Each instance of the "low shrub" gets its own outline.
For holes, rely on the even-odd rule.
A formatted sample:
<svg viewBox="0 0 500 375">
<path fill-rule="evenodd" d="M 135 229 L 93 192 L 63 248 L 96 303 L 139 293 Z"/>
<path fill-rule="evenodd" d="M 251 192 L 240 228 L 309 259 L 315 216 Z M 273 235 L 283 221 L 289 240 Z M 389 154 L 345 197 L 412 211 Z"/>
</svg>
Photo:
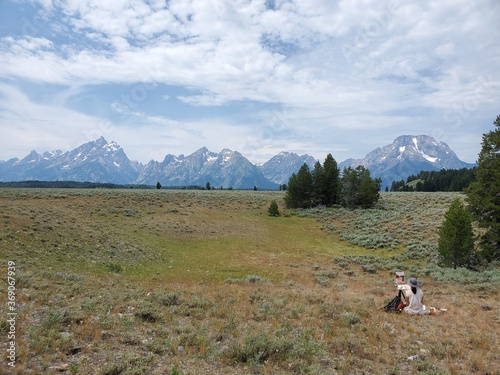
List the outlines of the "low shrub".
<svg viewBox="0 0 500 375">
<path fill-rule="evenodd" d="M 170 293 L 165 293 L 158 296 L 158 300 L 162 305 L 167 306 L 175 306 L 180 304 L 180 300 L 179 295 L 177 292 L 168 292 Z"/>
<path fill-rule="evenodd" d="M 272 357 L 285 357 L 290 354 L 294 346 L 293 341 L 286 338 L 280 338 L 274 337 L 267 333 L 262 332 L 248 335 L 242 342 L 235 341 L 230 345 L 225 354 L 227 357 L 238 362 L 251 362 L 260 364 Z"/>
<path fill-rule="evenodd" d="M 145 322 L 154 323 L 163 320 L 163 315 L 159 309 L 148 301 L 144 301 L 138 305 L 138 309 L 134 315 L 140 319 Z"/>
<path fill-rule="evenodd" d="M 428 242 L 423 242 L 411 241 L 406 245 L 404 249 L 400 254 L 393 256 L 393 259 L 399 261 L 415 260 L 420 259 L 426 259 L 434 261 L 437 261 L 438 257 L 438 253 L 437 244 Z"/>
<path fill-rule="evenodd" d="M 148 372 L 149 365 L 153 359 L 153 355 L 143 355 L 132 353 L 125 353 L 124 357 L 118 358 L 110 358 L 107 365 L 103 368 L 99 374 L 104 375 L 115 375 L 119 374 L 126 375 L 140 375 Z"/>
<path fill-rule="evenodd" d="M 350 326 L 361 323 L 361 318 L 359 314 L 346 311 L 341 314 L 341 319 L 346 325 Z"/>
<path fill-rule="evenodd" d="M 105 265 L 109 272 L 117 273 L 121 273 L 123 272 L 123 268 L 120 264 L 116 263 L 108 263 Z"/>
</svg>

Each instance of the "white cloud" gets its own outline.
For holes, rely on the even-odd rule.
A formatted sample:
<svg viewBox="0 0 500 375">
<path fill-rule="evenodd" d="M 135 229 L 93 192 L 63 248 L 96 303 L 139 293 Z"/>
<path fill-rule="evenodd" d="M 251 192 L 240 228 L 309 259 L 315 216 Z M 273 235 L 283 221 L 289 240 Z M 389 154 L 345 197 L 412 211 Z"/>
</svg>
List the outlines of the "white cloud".
<svg viewBox="0 0 500 375">
<path fill-rule="evenodd" d="M 0 103 L 0 141 L 2 153 L 0 159 L 4 160 L 15 156 L 23 157 L 31 150 L 50 151 L 54 148 L 70 148 L 86 142 L 93 136 L 92 131 L 96 129 L 101 120 L 72 111 L 64 108 L 51 105 L 34 103 L 24 94 L 10 85 L 0 84 L 0 95 L 2 99 Z"/>
<path fill-rule="evenodd" d="M 152 159 L 161 161 L 167 153 L 178 155 L 190 153 L 202 147 L 207 147 L 218 152 L 224 148 L 230 148 L 251 136 L 251 129 L 244 127 L 234 127 L 233 124 L 218 120 L 190 122 L 181 122 L 160 116 L 154 116 L 138 111 L 132 111 L 127 107 L 114 102 L 113 109 L 121 115 L 122 121 L 118 122 L 82 114 L 53 104 L 39 104 L 34 102 L 15 87 L 0 83 L 0 160 L 7 160 L 15 156 L 22 158 L 32 150 L 43 152 L 58 149 L 66 151 L 103 136 L 109 141 L 114 140 L 123 147 L 129 158 L 145 163 Z M 210 136 L 210 132 L 225 136 L 215 138 Z"/>
<path fill-rule="evenodd" d="M 198 131 L 200 143 L 220 145 L 219 131 L 228 136 L 225 148 L 237 143 L 258 157 L 287 145 L 298 150 L 328 149 L 330 144 L 348 158 L 363 142 L 362 154 L 382 144 L 375 144 L 382 138 L 393 139 L 402 132 L 443 134 L 453 149 L 453 139 L 464 150 L 463 157 L 470 161 L 479 145 L 465 146 L 465 139 L 480 139 L 481 123 L 491 116 L 500 97 L 498 66 L 500 62 L 497 45 L 500 35 L 497 19 L 500 9 L 499 2 L 487 0 L 470 1 L 412 2 L 361 0 L 330 1 L 326 0 L 296 1 L 276 0 L 273 5 L 263 0 L 255 1 L 191 0 L 151 1 L 75 0 L 57 2 L 39 0 L 40 11 L 48 21 L 27 29 L 29 33 L 15 37 L 0 35 L 0 79 L 8 80 L 12 86 L 15 80 L 73 87 L 91 84 L 104 87 L 114 84 L 156 85 L 160 87 L 181 86 L 187 90 L 180 94 L 166 91 L 162 99 L 175 99 L 197 108 L 215 108 L 221 111 L 217 124 L 202 128 L 209 121 L 203 118 L 187 124 L 148 108 L 130 109 L 118 101 L 114 101 L 113 108 L 141 121 L 137 126 L 157 134 L 154 129 L 162 124 L 175 129 L 173 133 L 157 139 L 177 139 L 190 146 L 188 138 L 191 131 Z M 64 101 L 52 106 L 39 104 L 24 97 L 32 122 L 60 117 L 79 120 L 81 127 L 92 129 L 101 118 L 80 114 L 64 107 Z M 272 103 L 287 109 L 286 135 L 275 131 L 272 137 L 265 136 L 269 112 L 265 106 Z M 3 103 L 2 131 L 6 134 L 28 125 L 13 102 Z M 256 108 L 255 121 L 241 121 L 236 114 L 227 115 L 225 104 L 262 103 L 263 108 Z M 135 133 L 121 128 L 117 135 Z M 337 141 L 340 136 L 346 139 L 346 146 Z M 301 141 L 286 139 L 292 135 Z M 359 141 L 364 134 L 370 139 Z M 47 134 L 55 130 L 48 126 Z"/>
<path fill-rule="evenodd" d="M 178 96 L 177 98 L 183 102 L 195 106 L 217 106 L 222 104 L 226 102 L 226 100 L 224 97 L 215 95 L 193 95 L 191 96 Z"/>
</svg>

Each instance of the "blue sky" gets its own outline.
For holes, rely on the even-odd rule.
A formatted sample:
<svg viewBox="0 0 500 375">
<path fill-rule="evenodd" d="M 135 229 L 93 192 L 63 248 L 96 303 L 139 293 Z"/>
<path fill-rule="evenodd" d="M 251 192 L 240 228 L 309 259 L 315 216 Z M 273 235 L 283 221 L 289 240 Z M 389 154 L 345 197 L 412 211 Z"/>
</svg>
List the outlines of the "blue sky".
<svg viewBox="0 0 500 375">
<path fill-rule="evenodd" d="M 166 154 L 189 154 L 204 146 L 217 153 L 225 147 L 238 151 L 254 163 L 263 163 L 281 151 L 309 154 L 322 161 L 329 152 L 339 162 L 351 157 L 361 158 L 374 149 L 391 143 L 399 134 L 429 135 L 448 144 L 463 161 L 476 162 L 483 133 L 493 130 L 493 122 L 500 113 L 500 25 L 498 21 L 500 2 L 492 0 L 415 1 L 411 2 L 358 0 L 341 1 L 325 0 L 294 1 L 278 0 L 127 0 L 1 0 L 0 5 L 0 160 L 26 156 L 33 149 L 39 152 L 57 150 L 67 151 L 101 136 L 122 146 L 130 159 L 146 163 L 151 159 L 162 161 Z"/>
</svg>

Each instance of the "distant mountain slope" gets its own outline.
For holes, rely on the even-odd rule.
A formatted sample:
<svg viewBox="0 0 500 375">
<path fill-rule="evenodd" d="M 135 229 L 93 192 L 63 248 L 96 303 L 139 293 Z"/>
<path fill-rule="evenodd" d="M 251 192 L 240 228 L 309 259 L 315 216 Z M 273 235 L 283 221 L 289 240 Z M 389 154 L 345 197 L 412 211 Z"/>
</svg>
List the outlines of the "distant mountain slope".
<svg viewBox="0 0 500 375">
<path fill-rule="evenodd" d="M 306 154 L 300 156 L 295 153 L 282 151 L 284 152 L 281 152 L 259 167 L 266 178 L 275 183 L 280 184 L 287 184 L 289 179 L 293 173 L 297 173 L 305 162 L 310 168 L 312 170 L 316 161 L 312 156 Z"/>
<path fill-rule="evenodd" d="M 371 173 L 372 177 L 377 177 L 382 179 L 382 189 L 391 185 L 392 181 L 406 180 L 408 176 L 417 174 L 422 170 L 426 171 L 448 169 L 472 168 L 475 164 L 468 163 L 461 161 L 446 143 L 437 141 L 432 137 L 425 135 L 402 135 L 395 139 L 392 144 L 374 150 L 367 154 L 365 158 L 361 159 L 348 159 L 338 164 L 341 170 L 345 167 L 355 167 L 361 165 L 369 169 Z"/>
<path fill-rule="evenodd" d="M 71 151 L 66 152 L 56 151 L 49 153 L 45 152 L 41 155 L 34 151 L 21 160 L 12 159 L 5 163 L 0 163 L 0 181 L 44 180 L 49 181 L 68 181 L 108 182 L 120 184 L 133 182 L 138 174 L 137 167 L 127 157 L 122 148 L 114 142 L 109 143 L 102 137 L 97 140 L 86 143 Z"/>
<path fill-rule="evenodd" d="M 224 149 L 219 153 L 210 152 L 206 147 L 200 149 L 188 156 L 181 155 L 179 156 L 167 155 L 162 162 L 151 161 L 143 168 L 135 183 L 146 184 L 154 184 L 159 181 L 163 186 L 190 186 L 188 185 L 205 186 L 208 181 L 213 188 L 222 188 L 252 189 L 255 185 L 258 189 L 277 189 L 277 184 L 267 180 L 258 168 L 239 153 L 228 149 Z"/>
<path fill-rule="evenodd" d="M 71 151 L 64 153 L 52 161 L 51 167 L 57 174 L 56 180 L 67 180 L 97 182 L 108 182 L 120 184 L 125 184 L 135 180 L 138 174 L 137 166 L 130 161 L 121 147 L 113 141 L 109 143 L 102 137 L 97 140 L 84 144 Z"/>
</svg>

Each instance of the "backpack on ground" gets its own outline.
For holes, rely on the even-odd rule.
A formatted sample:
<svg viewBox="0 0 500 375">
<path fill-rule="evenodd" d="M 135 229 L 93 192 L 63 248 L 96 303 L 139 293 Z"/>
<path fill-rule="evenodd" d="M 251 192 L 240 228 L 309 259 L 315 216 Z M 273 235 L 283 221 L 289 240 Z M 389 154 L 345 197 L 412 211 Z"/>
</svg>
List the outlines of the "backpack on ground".
<svg viewBox="0 0 500 375">
<path fill-rule="evenodd" d="M 404 308 L 406 306 L 406 302 L 402 293 L 402 291 L 399 291 L 398 295 L 391 300 L 388 304 L 383 307 L 384 310 L 388 312 L 401 312 Z"/>
</svg>

